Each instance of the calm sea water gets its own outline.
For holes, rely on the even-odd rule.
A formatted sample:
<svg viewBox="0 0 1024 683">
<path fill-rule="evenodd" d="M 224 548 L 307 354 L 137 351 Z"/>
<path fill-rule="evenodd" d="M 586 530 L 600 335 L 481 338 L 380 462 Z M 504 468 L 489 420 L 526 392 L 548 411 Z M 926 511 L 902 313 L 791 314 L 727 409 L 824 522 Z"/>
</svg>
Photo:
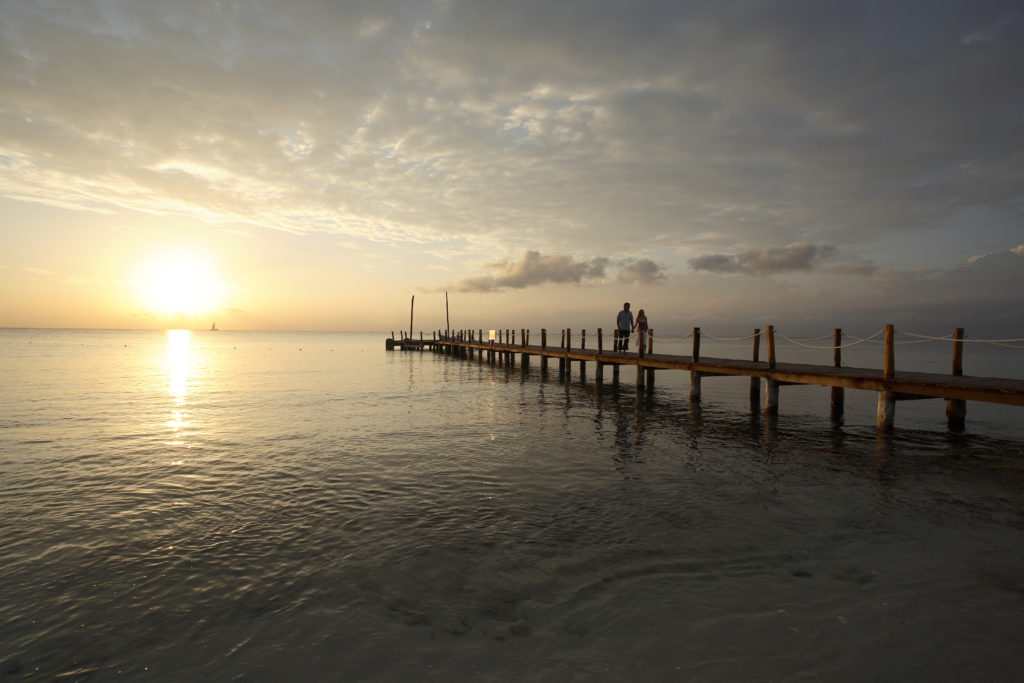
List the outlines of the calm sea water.
<svg viewBox="0 0 1024 683">
<path fill-rule="evenodd" d="M 941 400 L 899 403 L 894 434 L 878 436 L 873 426 L 875 395 L 849 391 L 844 422 L 830 421 L 827 388 L 784 387 L 779 419 L 767 420 L 749 402 L 749 379 L 706 378 L 701 404 L 690 404 L 685 374 L 660 371 L 653 391 L 638 393 L 626 368 L 619 386 L 593 384 L 593 369 L 564 383 L 539 371 L 425 353 L 385 351 L 383 334 L 7 330 L 0 333 L 0 678 L 6 680 L 488 680 L 559 681 L 608 680 L 1019 680 L 1024 655 L 1024 410 L 969 403 L 966 433 L 947 433 Z M 1022 376 L 1021 351 L 967 349 L 968 374 Z M 949 348 L 899 350 L 898 368 L 947 370 Z M 747 344 L 704 343 L 704 355 L 748 357 Z M 782 360 L 808 360 L 800 348 Z"/>
</svg>

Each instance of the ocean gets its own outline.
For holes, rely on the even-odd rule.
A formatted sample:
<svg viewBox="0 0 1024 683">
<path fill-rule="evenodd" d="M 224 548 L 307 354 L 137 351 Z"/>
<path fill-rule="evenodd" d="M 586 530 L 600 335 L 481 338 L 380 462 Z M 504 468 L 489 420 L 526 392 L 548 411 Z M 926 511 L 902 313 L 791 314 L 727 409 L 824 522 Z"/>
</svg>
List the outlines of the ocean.
<svg viewBox="0 0 1024 683">
<path fill-rule="evenodd" d="M 891 435 L 874 430 L 875 394 L 847 390 L 844 420 L 830 420 L 827 387 L 782 387 L 779 417 L 768 419 L 750 401 L 746 378 L 704 378 L 701 403 L 689 402 L 687 374 L 658 371 L 653 389 L 637 391 L 630 368 L 596 386 L 592 367 L 563 381 L 533 364 L 508 366 L 424 352 L 385 351 L 385 333 L 7 330 L 0 339 L 0 680 L 673 681 L 828 680 L 1019 680 L 1024 661 L 1024 409 L 969 403 L 965 432 L 946 430 L 943 401 L 901 401 Z M 1024 350 L 969 345 L 965 373 L 1024 378 Z M 949 371 L 949 346 L 900 346 L 896 368 Z M 702 356 L 749 358 L 749 342 L 704 340 Z M 831 353 L 787 346 L 779 360 L 831 363 Z M 848 350 L 848 365 L 880 366 L 880 350 L 863 345 Z"/>
</svg>

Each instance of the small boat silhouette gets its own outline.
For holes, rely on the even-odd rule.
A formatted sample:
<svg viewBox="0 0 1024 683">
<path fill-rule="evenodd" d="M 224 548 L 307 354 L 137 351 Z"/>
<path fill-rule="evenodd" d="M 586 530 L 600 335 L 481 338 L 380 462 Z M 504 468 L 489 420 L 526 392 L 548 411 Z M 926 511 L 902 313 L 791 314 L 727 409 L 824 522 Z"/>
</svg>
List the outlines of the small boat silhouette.
<svg viewBox="0 0 1024 683">
<path fill-rule="evenodd" d="M 215 321 L 211 326 L 210 331 L 218 331 L 216 325 Z"/>
</svg>

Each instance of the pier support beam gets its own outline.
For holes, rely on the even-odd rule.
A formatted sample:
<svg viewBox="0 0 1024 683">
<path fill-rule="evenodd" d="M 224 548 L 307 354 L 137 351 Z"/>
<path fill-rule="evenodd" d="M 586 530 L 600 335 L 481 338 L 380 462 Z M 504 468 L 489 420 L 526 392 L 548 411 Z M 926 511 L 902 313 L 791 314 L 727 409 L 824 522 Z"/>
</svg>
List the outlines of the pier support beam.
<svg viewBox="0 0 1024 683">
<path fill-rule="evenodd" d="M 831 394 L 830 410 L 831 418 L 834 422 L 841 422 L 843 419 L 845 399 L 845 390 L 841 387 L 831 387 Z M 841 367 L 841 352 L 842 330 L 839 328 L 835 328 L 833 338 L 833 348 L 834 354 L 833 365 L 837 368 Z"/>
<path fill-rule="evenodd" d="M 765 399 L 765 404 L 764 411 L 766 415 L 777 415 L 779 408 L 779 383 L 769 378 L 766 380 Z"/>
<path fill-rule="evenodd" d="M 946 404 L 947 428 L 953 431 L 961 431 L 965 428 L 966 410 L 966 401 L 961 399 L 948 399 Z M 963 344 L 964 332 L 963 328 L 956 328 L 954 332 L 954 348 L 952 370 L 953 376 L 962 376 L 963 372 L 962 364 L 963 354 Z"/>
<path fill-rule="evenodd" d="M 646 369 L 646 382 L 647 388 L 653 388 L 655 375 L 655 369 L 652 367 Z M 647 335 L 647 355 L 653 355 L 653 338 L 654 330 L 649 328 Z"/>
<path fill-rule="evenodd" d="M 765 396 L 765 405 L 764 409 L 765 415 L 774 416 L 778 415 L 779 387 L 778 382 L 770 378 L 766 379 Z M 770 370 L 774 370 L 776 366 L 776 354 L 774 332 L 774 326 L 769 324 L 766 328 L 766 340 L 768 352 L 768 366 Z"/>
<path fill-rule="evenodd" d="M 876 416 L 876 426 L 879 431 L 890 431 L 894 428 L 896 393 L 889 388 L 879 392 Z M 891 323 L 884 327 L 884 354 L 883 377 L 887 380 L 893 379 L 895 375 L 894 350 L 894 327 Z"/>
<path fill-rule="evenodd" d="M 699 402 L 701 397 L 701 373 L 697 371 L 691 370 L 690 377 L 690 402 Z M 700 341 L 701 331 L 699 327 L 694 327 L 692 335 L 693 336 L 691 361 L 695 363 L 699 362 L 700 350 Z"/>
<path fill-rule="evenodd" d="M 761 383 L 759 377 L 750 377 L 750 398 L 752 406 L 760 403 L 760 391 Z M 760 342 L 761 330 L 755 327 L 753 338 L 753 348 L 752 359 L 754 363 L 759 362 Z"/>
<path fill-rule="evenodd" d="M 876 417 L 876 426 L 879 431 L 892 431 L 894 427 L 895 413 L 895 392 L 886 390 L 886 391 L 879 392 Z"/>
</svg>

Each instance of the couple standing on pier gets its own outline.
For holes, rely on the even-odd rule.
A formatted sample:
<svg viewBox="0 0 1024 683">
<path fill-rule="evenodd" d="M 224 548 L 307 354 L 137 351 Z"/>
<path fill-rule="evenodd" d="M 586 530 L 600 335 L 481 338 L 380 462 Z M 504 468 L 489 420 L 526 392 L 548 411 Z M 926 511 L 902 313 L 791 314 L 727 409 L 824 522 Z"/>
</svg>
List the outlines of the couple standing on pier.
<svg viewBox="0 0 1024 683">
<path fill-rule="evenodd" d="M 629 302 L 625 302 L 622 309 L 617 316 L 614 345 L 616 351 L 628 351 L 629 338 L 634 330 L 638 332 L 637 343 L 639 348 L 644 348 L 648 331 L 648 323 L 644 309 L 639 309 L 635 322 L 631 311 Z"/>
</svg>

